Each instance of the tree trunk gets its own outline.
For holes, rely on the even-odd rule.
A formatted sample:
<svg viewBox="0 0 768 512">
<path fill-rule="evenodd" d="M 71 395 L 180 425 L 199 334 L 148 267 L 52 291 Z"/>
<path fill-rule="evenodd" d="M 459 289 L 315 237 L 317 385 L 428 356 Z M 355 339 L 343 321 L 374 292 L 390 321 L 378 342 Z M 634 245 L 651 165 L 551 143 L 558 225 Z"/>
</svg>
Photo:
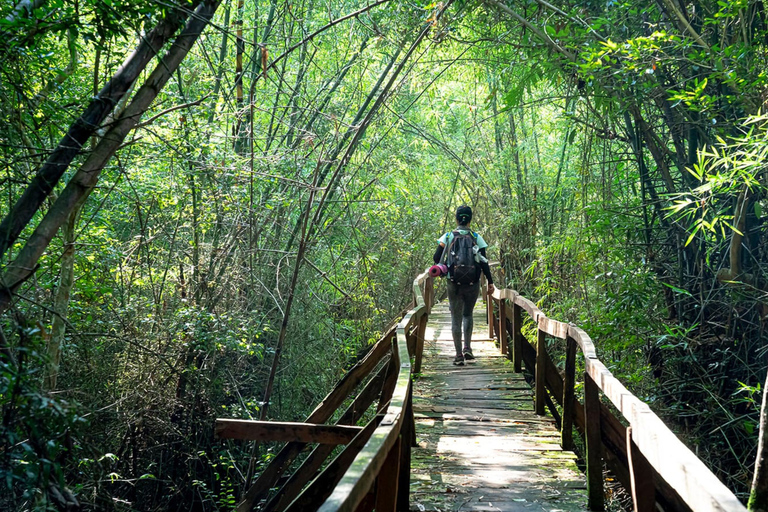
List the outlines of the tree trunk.
<svg viewBox="0 0 768 512">
<path fill-rule="evenodd" d="M 32 234 L 14 262 L 8 265 L 2 279 L 2 290 L 0 290 L 0 314 L 10 307 L 13 293 L 22 283 L 34 273 L 39 259 L 60 227 L 66 220 L 80 201 L 85 199 L 95 186 L 98 181 L 101 171 L 128 134 L 134 127 L 173 74 L 212 17 L 221 0 L 205 1 L 196 9 L 187 26 L 174 42 L 167 53 L 135 95 L 125 112 L 105 135 L 89 156 L 85 163 L 75 174 Z"/>
<path fill-rule="evenodd" d="M 766 438 L 768 426 L 768 373 L 763 388 L 763 396 L 760 416 L 759 429 L 758 446 L 753 480 L 747 507 L 751 512 L 763 511 L 768 509 L 768 442 L 766 442 Z"/>
<path fill-rule="evenodd" d="M 242 155 L 247 147 L 244 142 L 244 129 L 243 117 L 245 112 L 244 105 L 243 78 L 243 59 L 244 49 L 243 28 L 244 0 L 238 0 L 237 10 L 236 31 L 236 64 L 235 75 L 236 97 L 236 123 L 234 132 L 234 149 L 237 154 Z"/>
<path fill-rule="evenodd" d="M 513 157 L 515 164 L 517 184 L 518 186 L 517 194 L 519 207 L 520 211 L 526 211 L 527 204 L 524 179 L 519 154 L 520 149 L 519 147 L 517 138 L 516 127 L 512 110 L 509 114 L 510 134 L 509 133 L 510 143 L 513 153 Z"/>
<path fill-rule="evenodd" d="M 399 64 L 394 70 L 391 76 L 374 103 L 359 124 L 355 123 L 354 135 L 341 159 L 337 163 L 335 157 L 326 165 L 325 174 L 321 176 L 318 186 L 323 184 L 328 171 L 336 164 L 336 169 L 326 185 L 324 194 L 313 221 L 311 227 L 320 226 L 324 217 L 327 200 L 333 196 L 335 191 L 335 185 L 363 137 L 374 116 L 387 98 L 396 80 L 415 51 L 423 40 L 429 33 L 432 28 L 432 24 L 427 24 L 422 29 Z M 453 0 L 449 0 L 435 9 L 434 19 L 438 20 L 451 4 Z"/>
<path fill-rule="evenodd" d="M 10 248 L 41 206 L 87 141 L 92 136 L 150 61 L 165 44 L 188 15 L 189 11 L 185 9 L 172 9 L 167 16 L 151 31 L 144 37 L 135 52 L 130 55 L 108 83 L 104 86 L 82 114 L 70 127 L 67 133 L 45 162 L 24 192 L 0 224 L 0 258 Z M 196 0 L 194 6 L 201 1 Z"/>
<path fill-rule="evenodd" d="M 209 113 L 207 123 L 209 127 L 213 124 L 216 112 L 216 107 L 221 89 L 221 85 L 224 71 L 224 67 L 227 51 L 227 46 L 229 35 L 227 32 L 223 32 L 219 52 L 218 69 L 215 78 L 214 86 L 209 105 Z M 224 16 L 223 27 L 229 27 L 230 13 L 230 3 L 227 2 Z M 206 135 L 207 141 L 210 140 L 210 128 Z"/>
<path fill-rule="evenodd" d="M 69 301 L 74 283 L 75 239 L 75 231 L 82 205 L 80 202 L 69 216 L 63 228 L 62 236 L 64 243 L 64 251 L 61 257 L 59 284 L 56 290 L 53 306 L 54 314 L 50 338 L 47 345 L 48 365 L 44 381 L 44 389 L 51 391 L 56 390 L 58 373 L 60 364 L 61 348 L 65 336 Z"/>
</svg>

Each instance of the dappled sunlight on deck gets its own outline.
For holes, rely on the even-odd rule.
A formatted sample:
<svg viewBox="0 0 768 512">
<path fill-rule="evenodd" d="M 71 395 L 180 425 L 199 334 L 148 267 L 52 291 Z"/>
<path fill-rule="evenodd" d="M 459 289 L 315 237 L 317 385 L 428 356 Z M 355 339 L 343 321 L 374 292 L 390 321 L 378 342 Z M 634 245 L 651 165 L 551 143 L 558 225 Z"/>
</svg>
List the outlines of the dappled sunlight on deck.
<svg viewBox="0 0 768 512">
<path fill-rule="evenodd" d="M 454 351 L 447 305 L 439 304 L 434 307 L 425 335 L 425 358 L 421 378 L 414 382 L 414 407 L 418 447 L 413 450 L 411 477 L 411 510 L 470 511 L 571 511 L 586 510 L 585 478 L 575 464 L 576 455 L 560 448 L 559 433 L 550 417 L 537 416 L 534 412 L 532 389 L 520 374 L 512 373 L 510 364 L 489 338 L 484 306 L 479 302 L 476 311 L 472 348 L 477 359 L 462 367 L 452 366 Z"/>
</svg>

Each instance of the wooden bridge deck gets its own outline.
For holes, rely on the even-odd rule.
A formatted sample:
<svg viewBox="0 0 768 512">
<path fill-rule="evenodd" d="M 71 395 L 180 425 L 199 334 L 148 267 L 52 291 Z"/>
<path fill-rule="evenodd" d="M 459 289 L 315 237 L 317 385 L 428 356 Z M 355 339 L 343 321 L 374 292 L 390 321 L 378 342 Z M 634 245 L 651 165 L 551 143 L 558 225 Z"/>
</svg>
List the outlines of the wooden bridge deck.
<svg viewBox="0 0 768 512">
<path fill-rule="evenodd" d="M 532 389 L 520 374 L 515 374 L 511 365 L 488 337 L 488 327 L 482 302 L 478 300 L 472 346 L 476 359 L 461 367 L 452 366 L 454 351 L 450 328 L 450 316 L 446 302 L 434 305 L 426 331 L 423 372 L 414 382 L 413 399 L 418 447 L 412 453 L 410 510 L 507 512 L 572 511 L 587 510 L 585 477 L 577 468 L 575 454 L 561 450 L 558 433 L 553 418 L 534 415 Z"/>
</svg>

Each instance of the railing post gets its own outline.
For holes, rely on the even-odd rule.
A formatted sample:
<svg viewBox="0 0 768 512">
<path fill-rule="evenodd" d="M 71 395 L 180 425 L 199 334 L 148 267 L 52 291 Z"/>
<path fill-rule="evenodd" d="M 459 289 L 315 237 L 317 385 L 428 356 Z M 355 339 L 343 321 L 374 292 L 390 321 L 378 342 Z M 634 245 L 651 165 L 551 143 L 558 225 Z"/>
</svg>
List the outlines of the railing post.
<svg viewBox="0 0 768 512">
<path fill-rule="evenodd" d="M 406 334 L 406 343 L 409 353 L 404 357 L 408 358 L 415 355 L 417 338 L 420 324 L 420 320 L 415 328 L 411 328 Z"/>
<path fill-rule="evenodd" d="M 499 317 L 498 322 L 499 328 L 498 330 L 499 334 L 499 338 L 500 350 L 502 355 L 508 355 L 508 337 L 506 327 L 506 322 L 507 312 L 506 303 L 503 297 L 499 302 Z"/>
<path fill-rule="evenodd" d="M 632 426 L 626 428 L 626 437 L 628 464 L 630 474 L 631 490 L 634 506 L 634 512 L 651 512 L 655 510 L 655 486 L 653 478 L 653 469 L 645 458 L 640 452 L 632 439 Z"/>
<path fill-rule="evenodd" d="M 377 478 L 376 489 L 376 503 L 375 510 L 380 511 L 395 512 L 397 504 L 401 448 L 402 438 L 398 436 L 385 461 Z"/>
<path fill-rule="evenodd" d="M 431 313 L 431 310 L 434 303 L 434 298 L 435 294 L 434 289 L 434 277 L 428 276 L 425 281 L 423 297 L 427 308 L 427 314 Z"/>
<path fill-rule="evenodd" d="M 512 319 L 513 351 L 512 350 L 514 371 L 518 373 L 522 372 L 522 335 L 521 330 L 522 324 L 521 311 L 522 307 L 513 302 L 512 307 L 513 312 Z"/>
<path fill-rule="evenodd" d="M 399 466 L 399 478 L 397 498 L 397 510 L 402 511 L 409 510 L 410 475 L 411 457 L 411 447 L 416 445 L 415 422 L 412 405 L 412 394 L 413 388 L 409 388 L 407 404 L 403 412 L 404 415 L 400 438 L 400 445 L 401 452 Z"/>
<path fill-rule="evenodd" d="M 429 276 L 425 279 L 423 296 L 425 304 L 425 311 L 423 315 L 420 319 L 417 335 L 414 368 L 414 373 L 420 373 L 423 356 L 426 328 L 428 320 L 428 316 L 431 312 L 434 301 L 435 292 L 434 289 L 434 277 Z"/>
<path fill-rule="evenodd" d="M 545 401 L 546 387 L 545 383 L 546 377 L 546 357 L 547 359 L 545 332 L 537 327 L 536 361 L 535 372 L 535 413 L 538 415 L 545 415 Z"/>
<path fill-rule="evenodd" d="M 586 437 L 586 450 L 588 505 L 591 511 L 600 511 L 604 510 L 603 474 L 601 431 L 601 407 L 599 395 L 599 388 L 590 375 L 585 371 L 584 402 Z"/>
<path fill-rule="evenodd" d="M 491 293 L 486 290 L 486 307 L 487 311 L 488 333 L 488 337 L 492 340 L 494 337 L 494 326 L 493 303 L 493 298 Z"/>
<path fill-rule="evenodd" d="M 426 309 L 420 318 L 415 334 L 416 336 L 414 356 L 414 364 L 413 373 L 420 373 L 423 355 L 424 345 L 424 340 L 428 318 Z"/>
<path fill-rule="evenodd" d="M 566 339 L 566 356 L 564 372 L 563 402 L 563 411 L 561 427 L 561 445 L 564 450 L 573 450 L 573 445 L 572 430 L 574 411 L 574 392 L 575 378 L 576 342 L 569 334 Z"/>
</svg>

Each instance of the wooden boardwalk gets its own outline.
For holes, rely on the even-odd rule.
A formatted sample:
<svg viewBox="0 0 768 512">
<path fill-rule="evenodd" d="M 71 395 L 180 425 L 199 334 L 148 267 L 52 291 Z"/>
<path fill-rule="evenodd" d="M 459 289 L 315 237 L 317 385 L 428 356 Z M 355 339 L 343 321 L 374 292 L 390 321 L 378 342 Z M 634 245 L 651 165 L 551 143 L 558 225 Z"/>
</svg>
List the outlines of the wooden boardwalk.
<svg viewBox="0 0 768 512">
<path fill-rule="evenodd" d="M 435 305 L 430 316 L 425 338 L 425 351 L 422 375 L 414 381 L 413 398 L 418 446 L 412 453 L 410 509 L 424 511 L 547 512 L 587 510 L 585 478 L 576 465 L 574 453 L 561 450 L 559 434 L 551 417 L 536 416 L 533 411 L 532 390 L 521 375 L 514 373 L 511 365 L 488 337 L 488 327 L 482 302 L 478 301 L 472 347 L 477 359 L 462 367 L 453 366 L 454 349 L 450 329 L 450 316 L 446 301 Z"/>
</svg>

